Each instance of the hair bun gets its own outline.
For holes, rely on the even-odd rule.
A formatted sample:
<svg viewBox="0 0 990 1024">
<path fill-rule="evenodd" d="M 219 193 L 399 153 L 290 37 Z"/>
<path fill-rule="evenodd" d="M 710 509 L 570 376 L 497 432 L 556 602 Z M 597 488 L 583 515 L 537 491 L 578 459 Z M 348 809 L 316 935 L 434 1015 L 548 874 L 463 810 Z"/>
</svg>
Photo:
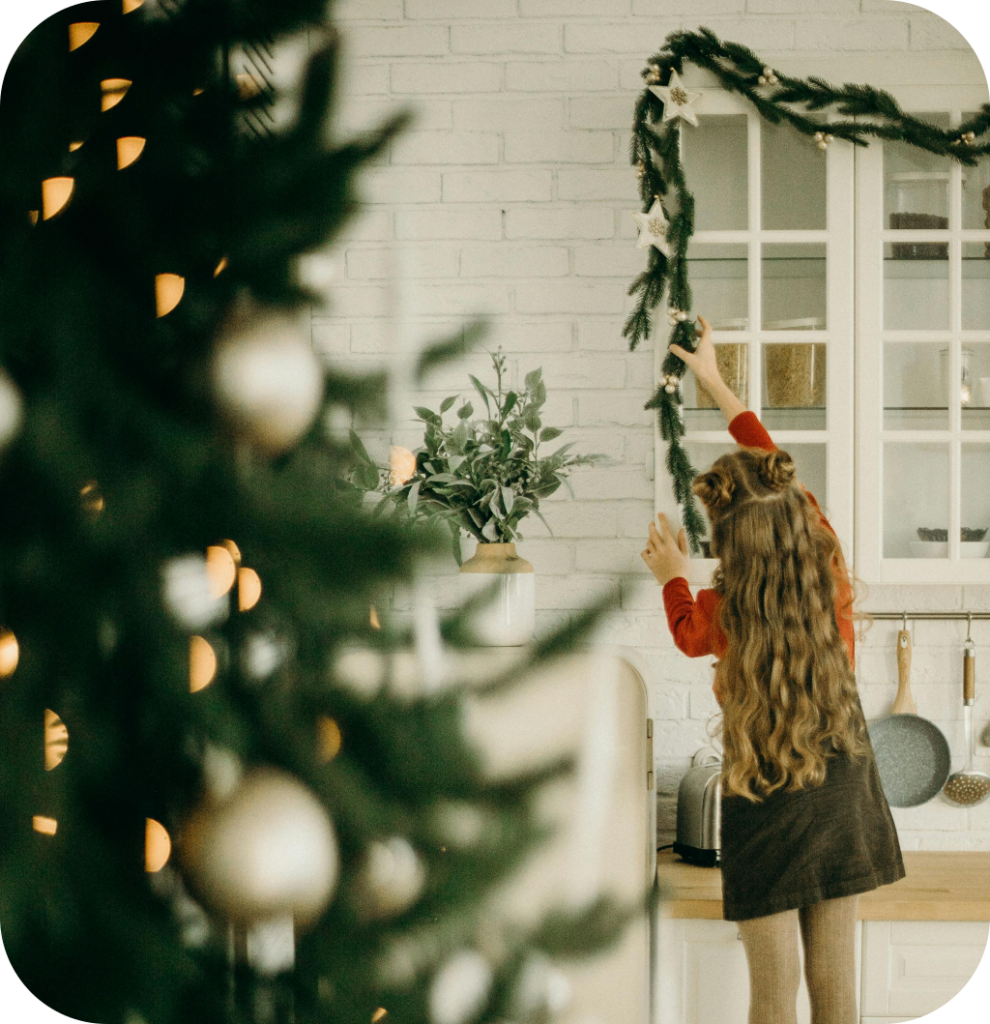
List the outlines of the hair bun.
<svg viewBox="0 0 990 1024">
<path fill-rule="evenodd" d="M 775 450 L 767 453 L 758 466 L 757 471 L 760 481 L 771 490 L 777 492 L 781 492 L 789 486 L 795 477 L 795 466 L 791 457 L 786 451 Z"/>
<path fill-rule="evenodd" d="M 731 502 L 735 489 L 735 485 L 731 476 L 719 470 L 715 469 L 696 477 L 692 487 L 693 493 L 709 508 L 723 508 Z"/>
</svg>

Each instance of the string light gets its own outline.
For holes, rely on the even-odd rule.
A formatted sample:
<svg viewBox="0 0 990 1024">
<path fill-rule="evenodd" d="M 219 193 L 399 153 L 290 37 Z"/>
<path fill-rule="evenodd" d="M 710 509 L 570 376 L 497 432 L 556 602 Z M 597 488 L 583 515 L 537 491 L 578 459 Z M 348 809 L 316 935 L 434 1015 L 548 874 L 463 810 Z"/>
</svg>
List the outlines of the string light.
<svg viewBox="0 0 990 1024">
<path fill-rule="evenodd" d="M 69 737 L 68 729 L 57 714 L 49 708 L 44 711 L 44 748 L 45 770 L 50 771 L 59 766 L 64 759 L 68 751 Z"/>
<path fill-rule="evenodd" d="M 183 296 L 185 288 L 185 279 L 179 275 L 170 273 L 156 274 L 155 289 L 157 316 L 161 318 L 167 315 L 177 307 Z"/>
<path fill-rule="evenodd" d="M 342 745 L 342 734 L 338 723 L 333 719 L 327 716 L 322 716 L 317 719 L 317 756 L 320 764 L 327 764 L 334 760 L 340 752 Z"/>
<path fill-rule="evenodd" d="M 135 11 L 144 5 L 145 0 L 123 0 L 122 7 L 124 16 Z"/>
<path fill-rule="evenodd" d="M 57 831 L 58 823 L 55 819 L 43 816 L 33 816 L 33 827 L 36 832 L 53 837 Z"/>
<path fill-rule="evenodd" d="M 217 657 L 211 645 L 202 636 L 191 636 L 190 641 L 189 655 L 190 693 L 196 693 L 208 687 L 215 677 L 217 669 Z"/>
<path fill-rule="evenodd" d="M 170 836 L 166 829 L 156 820 L 147 817 L 146 822 L 145 853 L 145 869 L 147 873 L 155 873 L 159 871 L 165 866 L 169 859 L 172 847 Z"/>
<path fill-rule="evenodd" d="M 229 262 L 228 257 L 224 256 L 219 262 L 213 273 L 214 278 L 218 277 L 227 267 Z"/>
<path fill-rule="evenodd" d="M 239 564 L 241 560 L 241 553 L 237 544 L 233 540 L 227 539 L 222 541 L 222 544 L 230 554 L 235 563 Z"/>
<path fill-rule="evenodd" d="M 371 1024 L 378 1024 L 387 1014 L 387 1010 L 383 1008 L 379 1007 L 374 1012 L 371 1019 Z"/>
<path fill-rule="evenodd" d="M 226 546 L 216 545 L 207 548 L 206 557 L 206 570 L 210 586 L 210 593 L 213 598 L 220 598 L 229 592 L 234 585 L 237 578 L 237 569 L 233 556 Z"/>
<path fill-rule="evenodd" d="M 262 592 L 262 584 L 259 576 L 256 571 L 250 568 L 243 567 L 238 570 L 238 590 L 239 610 L 243 612 L 251 609 L 259 602 Z"/>
<path fill-rule="evenodd" d="M 376 630 L 381 630 L 381 625 L 376 607 L 372 605 L 370 608 L 370 627 Z"/>
<path fill-rule="evenodd" d="M 13 632 L 9 630 L 1 630 L 0 635 L 0 678 L 9 678 L 15 671 L 19 661 L 19 644 Z"/>
<path fill-rule="evenodd" d="M 133 164 L 143 153 L 147 140 L 142 137 L 122 137 L 117 140 L 117 168 L 121 170 Z"/>
<path fill-rule="evenodd" d="M 236 74 L 236 82 L 238 87 L 239 97 L 243 100 L 251 99 L 259 95 L 262 90 L 261 86 L 250 73 L 246 73 Z"/>
<path fill-rule="evenodd" d="M 70 142 L 68 148 L 70 153 L 78 151 L 84 145 L 84 141 L 74 141 Z"/>
<path fill-rule="evenodd" d="M 33 227 L 38 224 L 40 212 L 37 210 L 29 210 L 28 213 L 28 218 Z"/>
<path fill-rule="evenodd" d="M 94 515 L 100 514 L 106 505 L 97 481 L 89 481 L 81 488 L 80 493 L 81 502 L 84 509 L 88 512 Z"/>
<path fill-rule="evenodd" d="M 44 220 L 49 220 L 61 211 L 69 201 L 73 193 L 75 181 L 72 177 L 59 176 L 47 179 L 42 182 L 42 215 Z"/>
<path fill-rule="evenodd" d="M 81 47 L 92 38 L 100 26 L 99 22 L 79 22 L 68 25 L 69 43 L 69 51 L 71 52 Z"/>
<path fill-rule="evenodd" d="M 119 78 L 112 78 L 101 81 L 102 96 L 101 101 L 101 110 L 105 112 L 117 105 L 123 100 L 132 84 L 131 80 Z"/>
</svg>

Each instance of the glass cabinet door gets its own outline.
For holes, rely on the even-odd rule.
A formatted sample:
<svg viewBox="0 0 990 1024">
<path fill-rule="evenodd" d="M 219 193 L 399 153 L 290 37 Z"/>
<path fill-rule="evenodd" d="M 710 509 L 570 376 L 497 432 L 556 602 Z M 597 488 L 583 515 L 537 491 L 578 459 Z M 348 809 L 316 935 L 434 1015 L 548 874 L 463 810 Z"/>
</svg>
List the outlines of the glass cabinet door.
<svg viewBox="0 0 990 1024">
<path fill-rule="evenodd" d="M 712 323 L 717 355 L 723 378 L 748 407 L 756 411 L 778 445 L 794 456 L 799 478 L 820 501 L 848 551 L 852 540 L 852 360 L 853 156 L 849 144 L 834 141 L 825 152 L 791 128 L 771 125 L 723 90 L 704 90 L 697 127 L 681 126 L 681 147 L 686 179 L 696 201 L 696 231 L 688 251 L 693 317 L 702 314 Z M 710 395 L 687 373 L 683 384 L 685 445 L 698 472 L 706 470 L 717 456 L 734 448 L 721 414 Z M 669 485 L 658 448 L 658 507 L 670 512 Z M 656 331 L 658 365 L 662 361 L 668 338 L 665 319 Z M 695 581 L 701 582 L 712 567 L 698 565 Z"/>
<path fill-rule="evenodd" d="M 990 582 L 990 306 L 990 160 L 971 168 L 900 143 L 876 143 L 856 154 L 857 200 L 857 323 L 858 401 L 857 570 L 864 579 L 882 582 Z M 966 110 L 932 110 L 917 115 L 947 129 L 969 116 Z"/>
</svg>

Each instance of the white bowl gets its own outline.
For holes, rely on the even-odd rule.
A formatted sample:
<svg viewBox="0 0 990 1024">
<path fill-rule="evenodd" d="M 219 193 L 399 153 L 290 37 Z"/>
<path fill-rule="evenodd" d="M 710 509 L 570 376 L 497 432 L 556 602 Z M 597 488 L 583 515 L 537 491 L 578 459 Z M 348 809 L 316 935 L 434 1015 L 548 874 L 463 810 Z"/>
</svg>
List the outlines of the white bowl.
<svg viewBox="0 0 990 1024">
<path fill-rule="evenodd" d="M 910 541 L 909 545 L 913 558 L 948 558 L 948 542 L 926 541 Z M 960 542 L 960 558 L 985 558 L 990 547 L 990 541 L 983 541 L 979 542 Z"/>
</svg>

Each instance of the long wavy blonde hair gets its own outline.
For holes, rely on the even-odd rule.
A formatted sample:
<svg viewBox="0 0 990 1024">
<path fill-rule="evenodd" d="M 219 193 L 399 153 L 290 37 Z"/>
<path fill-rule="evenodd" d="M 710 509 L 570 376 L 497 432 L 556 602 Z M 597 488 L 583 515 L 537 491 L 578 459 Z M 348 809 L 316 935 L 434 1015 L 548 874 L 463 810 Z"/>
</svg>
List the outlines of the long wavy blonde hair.
<svg viewBox="0 0 990 1024">
<path fill-rule="evenodd" d="M 708 472 L 697 477 L 692 488 L 707 508 L 711 522 L 712 555 L 720 560 L 713 584 L 721 596 L 719 621 L 729 644 L 716 669 L 716 684 L 722 699 L 723 789 L 757 802 L 777 790 L 792 791 L 820 785 L 825 778 L 828 759 L 840 751 L 857 758 L 867 751 L 866 728 L 846 647 L 839 631 L 836 613 L 839 577 L 848 578 L 840 546 L 794 478 L 794 464 L 787 452 L 744 449 L 718 459 Z M 851 614 L 851 607 L 844 607 L 839 614 Z"/>
</svg>

